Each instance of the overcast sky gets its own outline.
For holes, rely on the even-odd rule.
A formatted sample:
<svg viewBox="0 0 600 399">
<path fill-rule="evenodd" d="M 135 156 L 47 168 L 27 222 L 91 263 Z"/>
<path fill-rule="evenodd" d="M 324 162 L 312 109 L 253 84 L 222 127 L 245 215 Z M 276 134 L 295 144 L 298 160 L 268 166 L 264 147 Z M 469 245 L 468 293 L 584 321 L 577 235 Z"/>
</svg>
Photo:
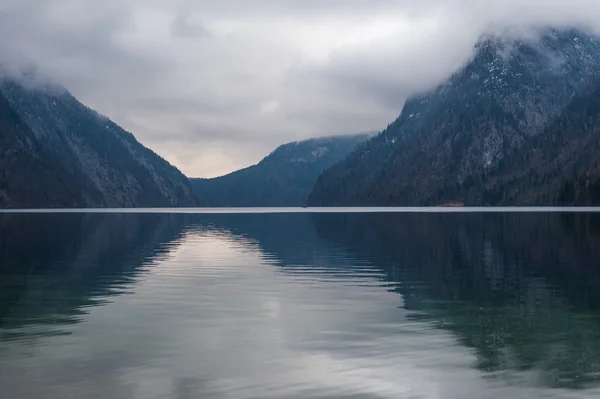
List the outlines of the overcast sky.
<svg viewBox="0 0 600 399">
<path fill-rule="evenodd" d="M 136 135 L 139 140 L 172 162 L 189 176 L 217 176 L 256 162 L 279 144 L 298 139 L 326 135 L 381 130 L 398 115 L 406 96 L 437 84 L 467 60 L 478 37 L 487 30 L 545 24 L 600 26 L 600 1 L 596 0 L 104 0 L 0 0 L 0 61 L 13 67 L 33 64 L 80 99 Z"/>
</svg>

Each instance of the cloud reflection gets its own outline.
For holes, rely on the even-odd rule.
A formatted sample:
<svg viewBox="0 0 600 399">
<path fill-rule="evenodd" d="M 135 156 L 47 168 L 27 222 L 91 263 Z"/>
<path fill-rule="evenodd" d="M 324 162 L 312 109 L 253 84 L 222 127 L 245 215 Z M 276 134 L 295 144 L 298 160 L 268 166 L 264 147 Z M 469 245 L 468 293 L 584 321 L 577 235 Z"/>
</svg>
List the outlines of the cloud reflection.
<svg viewBox="0 0 600 399">
<path fill-rule="evenodd" d="M 110 295 L 102 305 L 87 306 L 78 323 L 60 326 L 68 335 L 19 339 L 0 338 L 0 386 L 7 397 L 32 398 L 200 398 L 451 398 L 564 398 L 595 397 L 600 391 L 587 385 L 576 390 L 552 388 L 546 377 L 561 367 L 547 362 L 520 369 L 524 355 L 545 360 L 562 358 L 556 355 L 536 357 L 536 351 L 570 353 L 577 361 L 577 352 L 560 345 L 574 345 L 575 337 L 555 336 L 556 345 L 549 335 L 527 335 L 539 327 L 561 333 L 568 322 L 573 333 L 585 338 L 592 358 L 596 340 L 586 332 L 593 331 L 594 321 L 581 319 L 568 305 L 562 291 L 545 280 L 532 278 L 523 269 L 516 275 L 511 253 L 523 256 L 507 239 L 514 228 L 564 234 L 553 218 L 514 216 L 518 218 L 425 215 L 403 216 L 317 216 L 301 215 L 203 215 L 169 219 L 169 215 L 146 219 L 151 224 L 136 222 L 137 214 L 106 225 L 89 239 L 107 246 L 84 245 L 112 254 L 125 225 L 132 226 L 130 238 L 145 235 L 108 263 L 85 264 L 92 283 L 77 291 L 82 280 L 65 281 L 66 288 L 52 284 L 38 287 L 40 305 L 51 294 L 63 295 L 60 303 L 71 303 L 71 297 L 92 296 L 116 287 L 127 295 Z M 52 270 L 82 271 L 74 259 L 93 259 L 98 252 L 81 250 L 56 254 Z M 509 301 L 514 289 L 539 301 L 530 308 Z M 9 308 L 13 323 L 31 316 L 14 303 Z M 503 298 L 484 285 L 491 281 L 507 290 Z M 501 363 L 484 366 L 480 360 L 499 358 Z M 52 273 L 39 274 L 41 281 L 52 282 Z M 24 331 L 37 325 L 21 323 Z M 38 319 L 39 324 L 50 323 L 49 318 Z M 79 298 L 73 308 L 82 308 Z"/>
</svg>

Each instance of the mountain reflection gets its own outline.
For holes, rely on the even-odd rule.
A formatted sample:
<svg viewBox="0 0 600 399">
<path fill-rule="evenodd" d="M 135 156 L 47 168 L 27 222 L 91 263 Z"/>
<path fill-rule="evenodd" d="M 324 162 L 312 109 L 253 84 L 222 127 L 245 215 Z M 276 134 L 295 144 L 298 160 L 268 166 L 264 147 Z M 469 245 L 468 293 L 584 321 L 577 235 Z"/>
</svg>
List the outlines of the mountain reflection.
<svg viewBox="0 0 600 399">
<path fill-rule="evenodd" d="M 549 387 L 583 388 L 597 382 L 600 369 L 600 266 L 600 215 L 564 213 L 496 214 L 492 213 L 362 214 L 315 214 L 224 215 L 202 215 L 193 223 L 220 229 L 230 235 L 254 242 L 271 262 L 288 270 L 301 266 L 323 273 L 339 270 L 353 270 L 357 265 L 380 269 L 391 287 L 403 297 L 403 308 L 413 311 L 413 318 L 453 332 L 464 346 L 477 350 L 477 368 L 491 376 L 506 379 L 523 379 Z M 344 251 L 347 256 L 319 256 Z"/>
<path fill-rule="evenodd" d="M 154 364 L 154 356 L 171 351 L 184 359 L 188 351 L 204 354 L 202 347 L 180 330 L 181 336 L 171 331 L 171 322 L 218 341 L 238 324 L 259 325 L 283 313 L 281 299 L 287 299 L 289 308 L 304 297 L 303 284 L 323 283 L 317 288 L 335 290 L 336 301 L 341 294 L 351 314 L 342 315 L 328 327 L 333 331 L 343 325 L 342 337 L 355 334 L 357 341 L 340 341 L 336 347 L 317 334 L 330 317 L 312 313 L 321 307 L 335 318 L 329 294 L 315 292 L 309 307 L 299 304 L 296 313 L 319 321 L 312 326 L 290 314 L 277 328 L 273 340 L 292 337 L 293 346 L 328 344 L 323 353 L 352 352 L 392 331 L 381 326 L 398 324 L 407 310 L 409 321 L 450 335 L 466 353 L 474 353 L 475 369 L 488 379 L 514 385 L 554 388 L 584 389 L 597 385 L 600 360 L 600 214 L 533 214 L 451 213 L 401 214 L 198 214 L 174 215 L 164 214 L 43 214 L 5 215 L 0 218 L 0 343 L 70 333 L 70 326 L 85 321 L 90 310 L 112 301 L 117 295 L 136 294 L 143 277 L 151 273 L 155 278 L 145 282 L 144 300 L 123 302 L 118 309 L 122 314 L 121 325 L 137 328 L 122 341 L 138 333 L 149 336 L 118 354 L 97 352 L 94 363 L 79 360 L 111 385 L 120 378 L 115 359 L 129 366 L 133 375 L 133 365 Z M 204 364 L 207 373 L 177 376 L 173 388 L 175 397 L 193 397 L 195 393 L 220 392 L 209 376 L 212 366 Z M 360 304 L 363 297 L 376 306 L 375 291 L 388 294 L 383 300 L 393 303 L 372 319 L 381 324 L 371 327 Z M 260 315 L 239 310 L 263 297 Z M 95 326 L 114 320 L 108 313 L 96 318 Z M 228 353 L 226 367 L 240 361 L 234 352 Z M 314 342 L 302 335 L 303 329 L 314 331 Z M 250 326 L 243 325 L 243 336 L 252 337 Z M 173 336 L 188 340 L 185 344 L 165 338 Z M 244 351 L 253 346 L 231 341 Z M 115 397 L 133 397 L 119 390 Z M 211 323 L 228 326 L 222 332 Z M 134 319 L 143 310 L 145 320 Z M 277 290 L 284 291 L 285 297 L 275 296 Z M 268 348 L 268 338 L 258 342 Z M 391 361 L 382 352 L 380 360 Z M 165 254 L 179 254 L 167 260 Z M 358 359 L 365 353 L 355 352 Z"/>
<path fill-rule="evenodd" d="M 79 322 L 88 308 L 102 304 L 111 296 L 125 292 L 132 287 L 135 278 L 144 264 L 168 250 L 183 228 L 181 216 L 158 214 L 135 215 L 131 214 L 5 214 L 0 219 L 0 334 L 3 339 L 20 338 L 24 336 L 64 334 L 63 326 Z"/>
<path fill-rule="evenodd" d="M 329 273 L 336 270 L 352 271 L 357 265 L 380 269 L 388 282 L 385 287 L 401 294 L 404 308 L 413 311 L 412 317 L 454 333 L 464 346 L 477 350 L 477 368 L 494 378 L 524 380 L 550 387 L 584 388 L 597 382 L 600 369 L 600 266 L 600 215 L 564 213 L 496 214 L 492 213 L 362 214 L 316 214 L 259 215 L 203 215 L 194 221 L 197 226 L 209 226 L 256 244 L 267 259 L 287 270 L 297 267 L 310 267 L 313 272 Z M 319 256 L 333 251 L 346 252 L 346 256 Z"/>
<path fill-rule="evenodd" d="M 342 215 L 315 215 L 315 222 L 323 238 L 364 254 L 387 271 L 389 280 L 401 282 L 396 289 L 405 299 L 405 308 L 415 311 L 413 318 L 431 322 L 440 328 L 452 331 L 465 346 L 475 348 L 477 353 L 477 367 L 491 376 L 508 379 L 526 379 L 545 386 L 582 388 L 597 382 L 600 365 L 599 268 L 600 251 L 599 220 L 595 214 L 442 214 Z"/>
</svg>

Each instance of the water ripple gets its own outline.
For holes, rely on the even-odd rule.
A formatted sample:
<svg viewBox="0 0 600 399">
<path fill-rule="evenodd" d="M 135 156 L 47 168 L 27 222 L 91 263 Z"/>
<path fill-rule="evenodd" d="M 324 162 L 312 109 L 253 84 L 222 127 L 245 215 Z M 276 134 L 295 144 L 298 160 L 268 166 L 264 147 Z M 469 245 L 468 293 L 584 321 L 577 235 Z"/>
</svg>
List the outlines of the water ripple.
<svg viewBox="0 0 600 399">
<path fill-rule="evenodd" d="M 592 215 L 526 214 L 501 215 L 425 214 L 253 215 L 105 214 L 12 215 L 0 225 L 0 237 L 23 237 L 0 250 L 0 390 L 6 398 L 258 398 L 516 398 L 567 398 L 598 397 L 600 372 L 600 327 L 595 266 L 600 248 Z M 71 226 L 64 237 L 56 237 L 54 225 Z"/>
</svg>

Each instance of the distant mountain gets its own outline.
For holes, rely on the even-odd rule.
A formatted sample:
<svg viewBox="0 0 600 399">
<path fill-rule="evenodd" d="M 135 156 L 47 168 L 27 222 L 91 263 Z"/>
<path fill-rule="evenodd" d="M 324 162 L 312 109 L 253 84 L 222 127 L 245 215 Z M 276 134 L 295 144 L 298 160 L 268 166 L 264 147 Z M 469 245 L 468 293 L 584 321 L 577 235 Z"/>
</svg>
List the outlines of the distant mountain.
<svg viewBox="0 0 600 399">
<path fill-rule="evenodd" d="M 169 163 L 142 145 L 130 134 L 111 121 L 83 105 L 63 88 L 46 86 L 30 87 L 14 80 L 0 80 L 0 140 L 2 147 L 0 162 L 0 207 L 158 207 L 167 206 L 194 206 L 197 201 L 187 178 Z"/>
<path fill-rule="evenodd" d="M 362 145 L 348 157 L 322 174 L 309 198 L 311 205 L 435 205 L 458 202 L 474 205 L 520 202 L 526 200 L 522 195 L 507 196 L 498 192 L 499 181 L 491 178 L 506 169 L 522 167 L 507 160 L 517 157 L 556 128 L 551 126 L 577 93 L 589 87 L 600 72 L 600 39 L 576 30 L 544 30 L 538 40 L 504 40 L 494 37 L 483 38 L 477 45 L 472 60 L 440 86 L 431 91 L 408 100 L 399 118 L 377 136 Z M 542 189 L 544 182 L 531 182 L 531 190 Z"/>
<path fill-rule="evenodd" d="M 305 141 L 288 143 L 279 147 L 257 164 L 221 177 L 209 179 L 192 179 L 193 187 L 207 206 L 218 207 L 298 206 L 305 204 L 307 197 L 320 174 L 326 169 L 346 156 L 361 142 L 369 137 L 365 134 L 311 139 Z"/>
</svg>

